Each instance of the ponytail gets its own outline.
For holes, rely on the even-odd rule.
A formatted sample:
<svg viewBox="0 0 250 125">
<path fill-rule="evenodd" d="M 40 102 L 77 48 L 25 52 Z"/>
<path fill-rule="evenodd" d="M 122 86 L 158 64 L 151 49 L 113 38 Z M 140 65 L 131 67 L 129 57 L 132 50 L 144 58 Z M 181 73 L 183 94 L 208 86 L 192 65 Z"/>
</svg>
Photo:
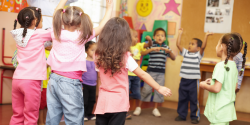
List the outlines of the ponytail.
<svg viewBox="0 0 250 125">
<path fill-rule="evenodd" d="M 245 67 L 246 58 L 247 50 L 247 43 L 245 42 L 242 43 L 245 44 L 244 49 L 244 53 L 242 57 L 243 57 L 242 68 L 240 72 L 239 71 L 240 77 L 242 75 Z"/>
<path fill-rule="evenodd" d="M 233 44 L 234 40 L 234 39 L 235 38 L 231 37 L 227 46 L 227 57 L 225 61 L 225 65 L 226 65 L 231 55 L 231 48 Z"/>
<path fill-rule="evenodd" d="M 89 16 L 86 14 L 82 12 L 79 12 L 79 16 L 81 17 L 81 22 L 79 32 L 80 30 L 81 34 L 79 37 L 80 43 L 78 44 L 84 44 L 93 34 L 93 25 L 91 20 Z"/>
<path fill-rule="evenodd" d="M 61 32 L 62 28 L 62 15 L 65 11 L 62 10 L 64 9 L 58 9 L 55 14 L 53 18 L 53 25 L 54 35 L 56 39 L 56 40 L 60 41 Z"/>
<path fill-rule="evenodd" d="M 14 31 L 16 29 L 17 21 L 17 19 L 15 19 L 14 24 Z"/>
<path fill-rule="evenodd" d="M 27 32 L 27 28 L 28 28 L 30 24 L 30 20 L 29 16 L 26 16 L 24 28 L 23 33 L 23 38 L 25 38 Z"/>
</svg>

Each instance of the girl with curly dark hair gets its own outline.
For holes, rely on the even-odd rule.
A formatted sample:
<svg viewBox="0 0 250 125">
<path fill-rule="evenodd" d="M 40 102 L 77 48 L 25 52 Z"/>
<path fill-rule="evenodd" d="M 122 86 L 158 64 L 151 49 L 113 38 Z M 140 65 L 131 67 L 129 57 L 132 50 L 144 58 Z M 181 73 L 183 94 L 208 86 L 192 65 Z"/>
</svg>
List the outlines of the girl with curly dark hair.
<svg viewBox="0 0 250 125">
<path fill-rule="evenodd" d="M 150 75 L 142 70 L 138 65 L 136 61 L 131 57 L 130 50 L 132 40 L 131 38 L 130 29 L 128 24 L 123 18 L 116 17 L 109 20 L 101 32 L 98 43 L 95 57 L 96 67 L 99 71 L 100 75 L 101 83 L 99 90 L 99 95 L 95 112 L 97 120 L 96 121 L 96 125 L 124 125 L 125 123 L 126 114 L 129 109 L 129 89 L 128 74 L 128 70 L 134 73 L 144 81 L 147 83 L 160 93 L 166 96 L 171 96 L 171 90 L 156 83 Z"/>
</svg>

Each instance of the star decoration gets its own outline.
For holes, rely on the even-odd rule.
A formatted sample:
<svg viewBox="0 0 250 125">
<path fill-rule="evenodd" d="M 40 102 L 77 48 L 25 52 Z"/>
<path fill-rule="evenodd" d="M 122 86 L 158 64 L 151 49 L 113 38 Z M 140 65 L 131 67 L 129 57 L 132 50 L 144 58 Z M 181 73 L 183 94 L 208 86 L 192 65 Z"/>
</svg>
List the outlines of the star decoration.
<svg viewBox="0 0 250 125">
<path fill-rule="evenodd" d="M 175 0 L 170 0 L 169 3 L 165 3 L 166 9 L 164 13 L 162 14 L 164 15 L 171 11 L 172 11 L 178 15 L 180 16 L 180 14 L 178 10 L 178 6 L 181 4 L 176 3 Z"/>
</svg>

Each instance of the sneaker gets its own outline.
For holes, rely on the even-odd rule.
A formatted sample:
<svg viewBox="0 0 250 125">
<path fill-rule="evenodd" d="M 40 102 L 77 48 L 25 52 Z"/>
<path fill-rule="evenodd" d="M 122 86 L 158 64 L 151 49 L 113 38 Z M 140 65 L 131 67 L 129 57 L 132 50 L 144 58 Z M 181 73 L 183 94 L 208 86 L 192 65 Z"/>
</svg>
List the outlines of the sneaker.
<svg viewBox="0 0 250 125">
<path fill-rule="evenodd" d="M 133 115 L 138 116 L 141 114 L 141 107 L 137 107 L 133 113 Z"/>
<path fill-rule="evenodd" d="M 88 118 L 86 117 L 84 117 L 84 121 L 88 121 Z"/>
<path fill-rule="evenodd" d="M 183 119 L 179 116 L 175 118 L 175 121 L 185 121 L 187 120 Z"/>
<path fill-rule="evenodd" d="M 96 116 L 94 115 L 90 115 L 92 116 L 89 116 L 88 120 L 96 120 Z"/>
<path fill-rule="evenodd" d="M 153 115 L 157 117 L 161 117 L 161 115 L 158 109 L 156 107 L 152 112 Z"/>
<path fill-rule="evenodd" d="M 132 119 L 132 117 L 128 112 L 126 115 L 126 120 L 128 120 Z"/>
<path fill-rule="evenodd" d="M 193 124 L 198 124 L 200 122 L 196 119 L 192 119 L 191 122 Z"/>
</svg>

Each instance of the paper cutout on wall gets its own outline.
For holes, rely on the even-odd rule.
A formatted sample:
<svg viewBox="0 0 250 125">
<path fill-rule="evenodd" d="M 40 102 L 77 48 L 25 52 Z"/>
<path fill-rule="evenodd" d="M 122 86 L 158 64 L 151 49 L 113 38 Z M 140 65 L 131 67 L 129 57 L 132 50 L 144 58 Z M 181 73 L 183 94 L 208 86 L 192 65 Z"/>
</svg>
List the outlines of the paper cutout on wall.
<svg viewBox="0 0 250 125">
<path fill-rule="evenodd" d="M 165 3 L 166 9 L 163 14 L 164 15 L 171 11 L 172 11 L 178 15 L 180 16 L 180 14 L 178 10 L 178 6 L 181 4 L 175 2 L 175 0 L 170 0 L 169 3 Z"/>
<path fill-rule="evenodd" d="M 153 2 L 150 0 L 139 0 L 136 6 L 137 13 L 141 16 L 143 17 L 147 17 L 152 12 L 153 6 Z"/>
<path fill-rule="evenodd" d="M 147 31 L 146 25 L 144 23 L 140 29 L 142 30 L 146 30 Z"/>
</svg>

